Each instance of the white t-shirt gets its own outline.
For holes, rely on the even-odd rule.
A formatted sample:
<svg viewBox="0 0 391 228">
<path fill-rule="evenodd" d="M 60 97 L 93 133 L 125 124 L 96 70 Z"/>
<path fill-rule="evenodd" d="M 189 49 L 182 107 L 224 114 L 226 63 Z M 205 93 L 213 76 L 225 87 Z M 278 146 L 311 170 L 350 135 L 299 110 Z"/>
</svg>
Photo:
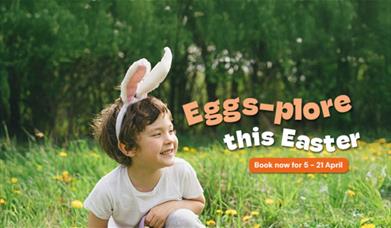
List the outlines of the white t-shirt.
<svg viewBox="0 0 391 228">
<path fill-rule="evenodd" d="M 184 160 L 179 158 L 175 158 L 174 165 L 162 169 L 162 175 L 154 189 L 150 192 L 140 192 L 134 187 L 128 176 L 127 167 L 122 165 L 119 166 L 103 177 L 99 181 L 84 202 L 84 207 L 93 213 L 99 218 L 107 220 L 110 219 L 109 224 L 113 226 L 122 227 L 132 227 L 136 226 L 142 217 L 152 208 L 157 205 L 167 201 L 197 198 L 202 195 L 203 190 L 198 180 L 195 172 L 189 163 Z"/>
</svg>

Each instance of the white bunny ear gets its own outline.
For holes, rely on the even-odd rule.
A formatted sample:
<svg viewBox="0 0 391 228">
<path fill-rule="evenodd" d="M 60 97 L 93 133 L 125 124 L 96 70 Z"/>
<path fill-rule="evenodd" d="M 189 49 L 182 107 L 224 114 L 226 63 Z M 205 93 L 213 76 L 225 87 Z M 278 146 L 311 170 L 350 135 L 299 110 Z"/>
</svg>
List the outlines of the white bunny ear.
<svg viewBox="0 0 391 228">
<path fill-rule="evenodd" d="M 172 54 L 170 48 L 166 47 L 164 49 L 164 54 L 160 62 L 156 64 L 154 68 L 152 69 L 150 73 L 145 76 L 143 81 L 138 86 L 136 92 L 136 97 L 139 98 L 146 97 L 148 93 L 158 87 L 160 83 L 164 80 L 168 73 L 170 69 L 172 60 Z"/>
<path fill-rule="evenodd" d="M 142 80 L 145 75 L 149 74 L 151 66 L 149 62 L 145 59 L 143 58 L 133 63 L 129 68 L 121 84 L 121 98 L 124 103 L 128 103 L 131 102 L 136 94 L 137 86 L 138 88 L 138 83 Z"/>
</svg>

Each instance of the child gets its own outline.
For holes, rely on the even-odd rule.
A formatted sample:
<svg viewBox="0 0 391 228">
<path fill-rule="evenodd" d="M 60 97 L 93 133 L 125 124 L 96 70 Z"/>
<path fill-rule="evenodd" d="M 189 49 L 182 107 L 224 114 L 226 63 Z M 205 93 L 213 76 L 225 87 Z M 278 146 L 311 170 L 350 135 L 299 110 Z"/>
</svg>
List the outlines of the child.
<svg viewBox="0 0 391 228">
<path fill-rule="evenodd" d="M 106 153 L 120 165 L 100 180 L 84 202 L 85 207 L 89 210 L 88 227 L 142 227 L 147 226 L 155 228 L 166 227 L 204 227 L 198 217 L 204 207 L 205 200 L 201 186 L 192 167 L 186 161 L 175 157 L 178 146 L 178 142 L 172 122 L 172 117 L 168 107 L 160 100 L 146 94 L 156 88 L 168 73 L 172 59 L 170 50 L 165 47 L 165 53 L 160 63 L 149 73 L 149 63 L 144 59 L 135 62 L 129 69 L 121 86 L 121 99 L 102 111 L 93 124 L 95 135 Z"/>
</svg>

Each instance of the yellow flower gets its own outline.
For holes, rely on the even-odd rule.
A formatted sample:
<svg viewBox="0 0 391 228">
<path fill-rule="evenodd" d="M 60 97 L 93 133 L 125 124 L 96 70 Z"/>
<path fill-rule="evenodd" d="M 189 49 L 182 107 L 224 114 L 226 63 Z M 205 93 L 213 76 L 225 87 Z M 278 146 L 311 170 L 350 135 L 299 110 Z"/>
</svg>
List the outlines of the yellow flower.
<svg viewBox="0 0 391 228">
<path fill-rule="evenodd" d="M 6 204 L 6 200 L 2 198 L 0 198 L 0 205 L 5 205 Z"/>
<path fill-rule="evenodd" d="M 71 203 L 72 208 L 74 208 L 79 209 L 83 207 L 83 203 L 81 201 L 77 200 L 73 200 Z"/>
<path fill-rule="evenodd" d="M 244 222 L 250 221 L 249 220 L 253 217 L 251 215 L 247 215 L 243 217 L 242 220 Z"/>
<path fill-rule="evenodd" d="M 61 157 L 67 157 L 67 153 L 64 151 L 60 152 L 58 155 Z"/>
<path fill-rule="evenodd" d="M 237 211 L 233 209 L 227 209 L 225 212 L 225 214 L 229 216 L 233 216 L 237 215 Z"/>
<path fill-rule="evenodd" d="M 223 211 L 221 209 L 217 209 L 216 212 L 217 215 L 222 215 L 223 213 Z"/>
<path fill-rule="evenodd" d="M 308 174 L 307 176 L 312 179 L 316 178 L 315 177 L 315 175 L 313 174 Z"/>
<path fill-rule="evenodd" d="M 349 197 L 353 197 L 357 194 L 355 192 L 349 189 L 349 190 L 346 191 L 346 193 Z"/>
<path fill-rule="evenodd" d="M 255 217 L 259 215 L 259 212 L 257 211 L 253 211 L 250 213 L 252 214 L 250 215 Z"/>
<path fill-rule="evenodd" d="M 273 204 L 274 202 L 274 200 L 269 198 L 265 200 L 265 203 L 269 205 Z"/>
<path fill-rule="evenodd" d="M 362 228 L 375 228 L 375 225 L 373 224 L 365 224 L 360 227 Z"/>
<path fill-rule="evenodd" d="M 14 177 L 10 179 L 11 184 L 16 184 L 18 181 L 18 179 Z"/>
<path fill-rule="evenodd" d="M 213 220 L 208 220 L 206 223 L 207 226 L 212 226 L 216 225 L 216 222 Z"/>
<path fill-rule="evenodd" d="M 253 228 L 259 228 L 262 227 L 258 224 L 254 224 Z"/>
<path fill-rule="evenodd" d="M 190 149 L 191 154 L 192 153 L 198 152 L 197 151 L 197 149 L 192 147 Z"/>
<path fill-rule="evenodd" d="M 68 183 L 72 181 L 72 177 L 70 176 L 68 171 L 63 171 L 62 176 L 62 180 L 67 183 Z"/>
<path fill-rule="evenodd" d="M 184 146 L 183 149 L 184 152 L 186 152 L 190 151 L 190 148 L 186 146 Z"/>
</svg>

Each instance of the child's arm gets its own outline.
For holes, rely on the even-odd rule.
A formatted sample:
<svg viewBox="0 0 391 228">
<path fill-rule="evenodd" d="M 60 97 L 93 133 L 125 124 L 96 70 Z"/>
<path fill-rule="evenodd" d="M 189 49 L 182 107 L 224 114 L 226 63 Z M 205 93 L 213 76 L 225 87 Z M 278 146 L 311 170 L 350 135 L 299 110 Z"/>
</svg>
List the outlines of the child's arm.
<svg viewBox="0 0 391 228">
<path fill-rule="evenodd" d="M 88 221 L 88 227 L 91 228 L 107 228 L 108 222 L 108 220 L 104 220 L 97 217 L 91 212 L 89 212 Z"/>
<path fill-rule="evenodd" d="M 165 202 L 154 207 L 150 210 L 145 219 L 146 223 L 151 226 L 155 228 L 155 227 L 159 228 L 164 226 L 166 220 L 169 215 L 176 210 L 181 208 L 188 209 L 199 215 L 202 211 L 205 205 L 205 199 L 203 195 L 200 195 L 202 196 L 192 199 L 186 199 L 175 201 L 171 201 Z"/>
</svg>

